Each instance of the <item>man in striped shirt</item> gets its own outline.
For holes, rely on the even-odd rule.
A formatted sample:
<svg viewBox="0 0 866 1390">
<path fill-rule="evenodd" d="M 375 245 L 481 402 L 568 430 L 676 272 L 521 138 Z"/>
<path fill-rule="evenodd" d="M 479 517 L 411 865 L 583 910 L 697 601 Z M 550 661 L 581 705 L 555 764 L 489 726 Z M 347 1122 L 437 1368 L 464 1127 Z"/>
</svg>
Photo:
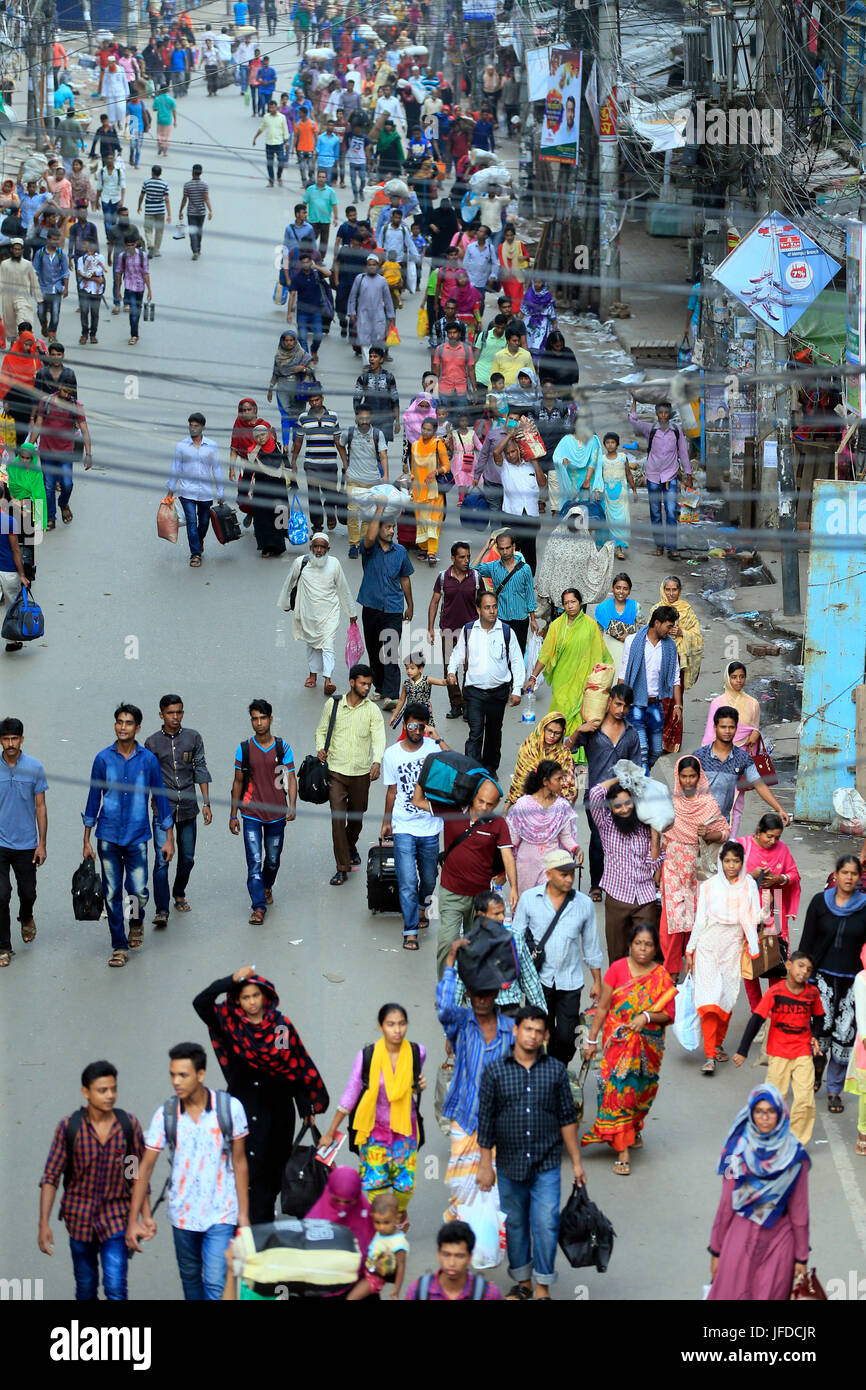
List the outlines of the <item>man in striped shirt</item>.
<svg viewBox="0 0 866 1390">
<path fill-rule="evenodd" d="M 589 790 L 589 809 L 598 829 L 604 852 L 604 871 L 599 885 L 605 893 L 605 927 L 609 964 L 628 954 L 628 931 L 634 925 L 657 927 L 658 920 L 657 888 L 664 858 L 658 833 L 638 820 L 632 795 L 622 788 L 616 778 L 608 778 Z"/>
<path fill-rule="evenodd" d="M 337 462 L 339 457 L 345 470 L 348 465 L 347 453 L 340 439 L 341 427 L 337 415 L 325 409 L 322 386 L 311 382 L 308 387 L 308 408 L 299 416 L 291 463 L 292 471 L 297 472 L 297 462 L 302 446 L 306 446 L 304 463 L 307 480 L 310 524 L 313 532 L 322 530 L 326 516 L 328 530 L 334 530 L 337 524 L 338 473 Z"/>
<path fill-rule="evenodd" d="M 169 186 L 162 178 L 162 167 L 156 164 L 151 170 L 151 177 L 143 182 L 136 211 L 141 212 L 144 204 L 144 231 L 147 251 L 150 257 L 160 256 L 160 248 L 166 223 L 171 217 L 169 194 Z"/>
<path fill-rule="evenodd" d="M 184 183 L 182 200 L 178 218 L 183 219 L 184 209 L 189 205 L 188 218 L 190 226 L 190 244 L 193 261 L 199 259 L 201 251 L 202 231 L 206 214 L 207 220 L 211 220 L 213 215 L 207 184 L 202 180 L 202 166 L 197 164 L 192 167 L 192 178 Z"/>
</svg>

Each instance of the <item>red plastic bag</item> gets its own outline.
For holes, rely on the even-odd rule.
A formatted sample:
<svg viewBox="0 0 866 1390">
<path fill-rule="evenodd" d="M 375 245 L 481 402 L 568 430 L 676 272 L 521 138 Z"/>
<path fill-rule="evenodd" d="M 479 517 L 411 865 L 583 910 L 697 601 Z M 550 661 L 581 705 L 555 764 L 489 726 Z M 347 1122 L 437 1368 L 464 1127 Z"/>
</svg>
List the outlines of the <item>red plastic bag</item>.
<svg viewBox="0 0 866 1390">
<path fill-rule="evenodd" d="M 520 417 L 520 429 L 518 435 L 518 443 L 520 448 L 521 456 L 524 461 L 530 461 L 543 457 L 546 451 L 543 441 L 535 423 L 526 415 Z"/>
<path fill-rule="evenodd" d="M 365 652 L 364 640 L 361 636 L 356 619 L 351 619 L 348 628 L 345 650 L 345 656 L 346 664 L 349 669 L 354 665 L 362 660 Z"/>
<path fill-rule="evenodd" d="M 179 524 L 173 500 L 167 497 L 159 505 L 157 515 L 157 536 L 172 543 L 177 543 L 179 528 Z"/>
</svg>

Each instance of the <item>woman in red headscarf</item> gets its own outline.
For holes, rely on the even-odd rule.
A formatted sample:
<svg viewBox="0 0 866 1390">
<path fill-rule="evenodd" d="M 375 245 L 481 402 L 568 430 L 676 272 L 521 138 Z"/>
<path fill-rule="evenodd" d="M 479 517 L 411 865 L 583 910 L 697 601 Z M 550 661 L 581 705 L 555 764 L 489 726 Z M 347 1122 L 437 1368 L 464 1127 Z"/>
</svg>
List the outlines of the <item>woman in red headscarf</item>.
<svg viewBox="0 0 866 1390">
<path fill-rule="evenodd" d="M 6 412 L 15 420 L 16 441 L 19 446 L 26 440 L 33 410 L 39 396 L 34 390 L 35 375 L 40 365 L 34 333 L 24 330 L 14 341 L 10 350 L 5 354 L 0 371 L 0 399 L 4 399 Z"/>
<path fill-rule="evenodd" d="M 245 515 L 244 525 L 248 527 L 252 522 L 253 509 L 249 497 L 253 475 L 247 464 L 249 452 L 254 446 L 253 430 L 256 425 L 266 425 L 270 430 L 270 424 L 258 415 L 257 403 L 251 398 L 242 398 L 238 405 L 238 414 L 232 428 L 230 451 L 229 479 L 233 481 L 238 478 L 238 507 Z"/>
</svg>

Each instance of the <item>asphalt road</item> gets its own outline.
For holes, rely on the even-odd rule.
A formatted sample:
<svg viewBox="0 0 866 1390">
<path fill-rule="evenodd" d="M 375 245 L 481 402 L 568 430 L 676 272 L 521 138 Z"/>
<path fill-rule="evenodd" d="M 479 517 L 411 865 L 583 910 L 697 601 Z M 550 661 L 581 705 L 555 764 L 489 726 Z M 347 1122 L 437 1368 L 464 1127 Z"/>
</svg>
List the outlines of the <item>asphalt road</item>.
<svg viewBox="0 0 866 1390">
<path fill-rule="evenodd" d="M 176 548 L 157 540 L 154 523 L 173 449 L 191 409 L 202 409 L 225 454 L 238 399 L 252 394 L 266 418 L 265 390 L 284 313 L 272 304 L 275 255 L 301 186 L 294 166 L 285 191 L 266 188 L 263 153 L 248 149 L 256 125 L 232 88 L 210 101 L 197 86 L 180 105 L 180 123 L 165 167 L 175 212 L 193 161 L 203 163 L 215 212 L 200 261 L 192 264 L 188 243 L 167 239 L 152 271 L 157 317 L 130 349 L 125 317 L 103 318 L 98 348 L 79 348 L 72 300 L 64 308 L 60 326 L 94 438 L 95 471 L 76 480 L 73 523 L 47 537 L 34 590 L 46 612 L 46 639 L 12 659 L 0 656 L 2 711 L 25 719 L 27 751 L 43 760 L 49 774 L 49 857 L 40 874 L 37 939 L 2 973 L 3 1037 L 0 1142 L 5 1200 L 0 1206 L 1 1276 L 43 1279 L 46 1299 L 69 1299 L 73 1285 L 65 1236 L 54 1212 L 55 1256 L 49 1260 L 36 1249 L 38 1182 L 54 1124 L 79 1104 L 79 1072 L 86 1061 L 105 1056 L 120 1068 L 120 1102 L 147 1123 L 168 1092 L 166 1048 L 185 1038 L 208 1040 L 190 1002 L 202 985 L 249 962 L 271 978 L 337 1101 L 357 1048 L 374 1037 L 377 1006 L 395 998 L 408 1008 L 411 1035 L 429 1048 L 428 1135 L 412 1209 L 410 1277 L 433 1264 L 433 1237 L 444 1208 L 446 1144 L 432 1120 L 432 1090 L 443 1043 L 434 1012 L 434 942 L 413 956 L 401 952 L 399 918 L 368 915 L 361 872 L 339 891 L 327 885 L 333 869 L 327 812 L 306 805 L 289 828 L 274 906 L 262 928 L 249 927 L 243 844 L 229 835 L 227 802 L 235 746 L 249 731 L 246 707 L 252 696 L 267 696 L 277 710 L 275 729 L 302 758 L 310 749 L 323 695 L 303 689 L 305 652 L 291 640 L 289 617 L 275 607 L 288 562 L 259 560 L 251 535 L 221 551 L 210 541 L 202 569 L 189 570 L 183 532 Z M 145 709 L 145 735 L 158 727 L 157 700 L 168 689 L 182 694 L 189 724 L 202 731 L 213 778 L 214 824 L 200 828 L 198 858 L 189 891 L 193 911 L 157 936 L 148 925 L 144 947 L 122 971 L 109 971 L 107 923 L 75 924 L 70 910 L 70 877 L 80 858 L 82 812 L 92 754 L 111 741 L 114 703 L 130 699 Z M 723 1133 L 761 1071 L 722 1068 L 710 1082 L 671 1038 L 657 1098 L 630 1181 L 613 1176 L 609 1154 L 593 1150 L 586 1158 L 592 1194 L 613 1221 L 619 1238 L 608 1274 L 562 1269 L 556 1298 L 698 1299 L 707 1273 L 706 1245 L 720 1186 L 714 1170 Z M 822 1279 L 862 1268 L 866 1237 L 863 1173 L 853 1155 L 854 1101 L 831 1131 L 822 1107 L 813 1152 L 813 1244 Z M 181 1292 L 164 1213 L 158 1236 L 132 1264 L 129 1289 L 135 1299 L 176 1300 Z M 334 332 L 320 355 L 327 402 L 348 422 L 357 362 Z M 418 297 L 402 310 L 396 368 L 404 405 L 427 362 L 415 333 Z M 650 606 L 663 571 L 639 543 L 630 563 L 638 594 Z M 433 574 L 415 567 L 416 627 L 424 628 Z M 506 718 L 503 773 L 526 730 L 516 710 Z M 686 728 L 700 731 L 713 676 L 687 704 Z M 383 797 L 376 787 L 360 848 L 375 841 Z M 602 380 L 607 367 L 585 338 L 584 379 Z M 706 670 L 721 666 L 721 629 L 710 624 Z M 451 517 L 442 535 L 443 556 L 459 530 Z M 360 565 L 345 561 L 351 587 L 358 588 Z M 733 1041 L 746 1016 L 742 999 L 731 1032 Z M 156 156 L 148 137 L 140 177 Z M 140 180 L 133 172 L 129 197 L 136 201 Z M 333 551 L 345 558 L 345 539 L 337 538 Z"/>
</svg>

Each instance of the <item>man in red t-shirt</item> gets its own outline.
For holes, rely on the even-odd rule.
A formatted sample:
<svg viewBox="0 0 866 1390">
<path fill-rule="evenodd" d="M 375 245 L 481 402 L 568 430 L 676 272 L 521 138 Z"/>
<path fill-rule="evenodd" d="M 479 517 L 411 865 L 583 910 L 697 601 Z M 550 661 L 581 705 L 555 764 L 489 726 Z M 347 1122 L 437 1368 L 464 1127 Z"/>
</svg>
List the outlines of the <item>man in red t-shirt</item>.
<svg viewBox="0 0 866 1390">
<path fill-rule="evenodd" d="M 73 462 L 76 438 L 80 431 L 84 452 L 84 468 L 92 467 L 91 442 L 84 412 L 75 399 L 75 385 L 61 382 L 56 392 L 40 401 L 30 436 L 37 442 L 46 486 L 47 511 L 46 530 L 55 530 L 57 502 L 55 487 L 59 482 L 59 501 L 63 523 L 68 524 L 74 518 L 69 505 L 73 488 Z"/>
<path fill-rule="evenodd" d="M 254 737 L 238 745 L 235 757 L 235 772 L 231 795 L 230 831 L 234 836 L 240 833 L 242 820 L 244 844 L 248 871 L 247 884 L 251 902 L 250 924 L 259 925 L 264 921 L 267 907 L 273 903 L 272 889 L 279 870 L 286 823 L 294 821 L 296 813 L 297 783 L 291 746 L 271 734 L 273 708 L 267 700 L 255 699 L 248 706 Z"/>
<path fill-rule="evenodd" d="M 445 813 L 443 838 L 444 852 L 438 898 L 440 919 L 437 946 L 438 978 L 442 977 L 451 943 L 466 935 L 474 917 L 474 899 L 477 893 L 489 888 L 491 879 L 503 870 L 497 862 L 499 852 L 509 886 L 511 913 L 516 909 L 518 895 L 515 863 L 509 828 L 504 818 L 494 814 L 502 794 L 494 781 L 485 778 L 479 785 L 471 805 L 458 813 Z M 431 807 L 417 783 L 412 798 L 414 805 L 433 814 L 442 814 L 442 806 Z"/>
<path fill-rule="evenodd" d="M 813 1057 L 821 1052 L 817 1038 L 812 1033 L 812 1019 L 823 1017 L 824 1012 L 817 987 L 809 982 L 813 969 L 813 959 L 803 951 L 795 951 L 786 962 L 786 979 L 777 981 L 770 986 L 753 1012 L 733 1061 L 738 1068 L 743 1063 L 751 1045 L 764 1020 L 769 1019 L 766 1049 L 769 1060 L 767 1083 L 776 1087 L 784 1099 L 791 1084 L 793 1096 L 790 1114 L 790 1128 L 803 1145 L 809 1142 L 813 1129 L 815 1113 L 814 1086 L 815 1075 Z"/>
<path fill-rule="evenodd" d="M 441 601 L 440 629 L 443 669 L 446 670 L 454 647 L 463 628 L 477 619 L 476 599 L 484 584 L 477 571 L 470 565 L 471 549 L 467 542 L 455 542 L 451 548 L 452 567 L 441 572 L 435 581 L 428 611 L 428 629 L 427 638 L 432 650 L 435 639 L 434 629 L 436 614 Z M 453 719 L 463 716 L 464 703 L 459 679 L 456 684 L 447 686 L 451 707 L 445 718 Z"/>
</svg>

